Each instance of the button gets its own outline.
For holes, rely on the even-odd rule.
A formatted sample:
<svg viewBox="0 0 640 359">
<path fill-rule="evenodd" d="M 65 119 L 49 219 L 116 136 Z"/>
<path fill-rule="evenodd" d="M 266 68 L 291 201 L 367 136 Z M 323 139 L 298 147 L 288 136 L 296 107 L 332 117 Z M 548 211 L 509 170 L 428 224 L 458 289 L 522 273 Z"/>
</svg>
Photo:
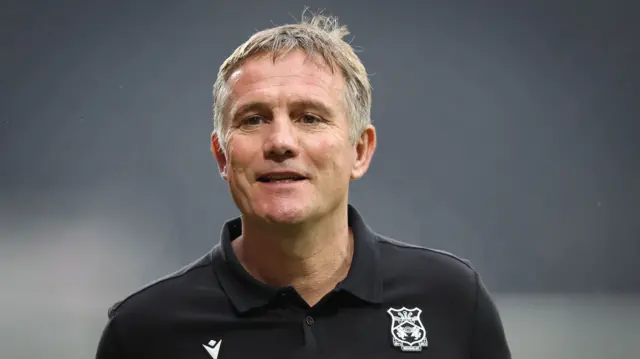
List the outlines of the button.
<svg viewBox="0 0 640 359">
<path fill-rule="evenodd" d="M 305 319 L 306 324 L 310 326 L 312 326 L 315 322 L 314 318 L 310 316 L 307 316 Z"/>
</svg>

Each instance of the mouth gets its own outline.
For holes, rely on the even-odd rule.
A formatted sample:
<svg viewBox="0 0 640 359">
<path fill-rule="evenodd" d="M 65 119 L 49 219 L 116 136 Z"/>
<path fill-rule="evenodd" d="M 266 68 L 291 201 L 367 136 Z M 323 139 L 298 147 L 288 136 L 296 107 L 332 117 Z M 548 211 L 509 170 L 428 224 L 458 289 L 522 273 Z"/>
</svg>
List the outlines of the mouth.
<svg viewBox="0 0 640 359">
<path fill-rule="evenodd" d="M 257 181 L 263 183 L 282 183 L 302 181 L 307 179 L 307 178 L 299 174 L 291 172 L 285 173 L 269 173 L 262 175 L 257 178 Z"/>
</svg>

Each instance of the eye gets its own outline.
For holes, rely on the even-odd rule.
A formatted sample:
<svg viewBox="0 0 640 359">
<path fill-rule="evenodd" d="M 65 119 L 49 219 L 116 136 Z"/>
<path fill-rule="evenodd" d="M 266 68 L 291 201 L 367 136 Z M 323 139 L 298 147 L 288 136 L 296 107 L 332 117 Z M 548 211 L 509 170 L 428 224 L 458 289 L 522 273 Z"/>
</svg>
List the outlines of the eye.
<svg viewBox="0 0 640 359">
<path fill-rule="evenodd" d="M 242 123 L 244 125 L 252 126 L 256 126 L 260 124 L 263 119 L 261 116 L 254 115 L 249 117 L 248 117 L 243 120 Z"/>
<path fill-rule="evenodd" d="M 301 116 L 300 121 L 305 124 L 313 124 L 323 121 L 317 116 L 316 116 L 309 114 L 305 114 Z"/>
</svg>

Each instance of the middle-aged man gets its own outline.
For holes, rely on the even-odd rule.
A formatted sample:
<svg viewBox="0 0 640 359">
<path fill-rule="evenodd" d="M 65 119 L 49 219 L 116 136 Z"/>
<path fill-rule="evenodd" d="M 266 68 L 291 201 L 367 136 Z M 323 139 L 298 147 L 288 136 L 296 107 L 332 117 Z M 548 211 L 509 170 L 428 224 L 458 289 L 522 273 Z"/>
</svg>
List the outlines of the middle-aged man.
<svg viewBox="0 0 640 359">
<path fill-rule="evenodd" d="M 214 128 L 211 145 L 221 173 L 242 216 L 225 223 L 219 244 L 196 262 L 135 292 L 109 309 L 109 319 L 98 346 L 97 359 L 129 359 L 364 358 L 500 359 L 511 358 L 498 311 L 479 277 L 469 263 L 450 254 L 400 242 L 375 233 L 348 200 L 349 182 L 365 175 L 376 146 L 376 131 L 370 123 L 371 91 L 365 68 L 343 37 L 349 32 L 332 17 L 316 15 L 297 24 L 280 26 L 255 33 L 222 64 L 214 88 Z"/>
</svg>

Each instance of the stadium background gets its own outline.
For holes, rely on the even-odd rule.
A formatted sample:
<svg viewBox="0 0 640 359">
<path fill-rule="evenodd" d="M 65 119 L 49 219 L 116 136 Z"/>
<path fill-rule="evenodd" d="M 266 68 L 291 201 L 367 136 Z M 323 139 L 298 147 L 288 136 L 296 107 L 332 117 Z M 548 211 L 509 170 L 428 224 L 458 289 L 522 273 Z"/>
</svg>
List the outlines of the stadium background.
<svg viewBox="0 0 640 359">
<path fill-rule="evenodd" d="M 258 1 L 56 1 L 3 1 L 0 19 L 2 50 L 0 89 L 0 358 L 92 358 L 110 304 L 150 281 L 190 262 L 217 243 L 221 224 L 237 214 L 209 151 L 211 88 L 219 63 L 255 30 L 298 19 L 305 4 L 339 16 L 352 32 L 348 39 L 359 48 L 374 88 L 373 118 L 381 141 L 369 173 L 352 187 L 352 201 L 377 231 L 410 242 L 446 250 L 471 260 L 495 295 L 515 358 L 640 358 L 640 272 L 637 268 L 640 251 L 640 154 L 638 112 L 640 45 L 637 1 L 362 1 L 279 1 L 277 5 Z"/>
</svg>

